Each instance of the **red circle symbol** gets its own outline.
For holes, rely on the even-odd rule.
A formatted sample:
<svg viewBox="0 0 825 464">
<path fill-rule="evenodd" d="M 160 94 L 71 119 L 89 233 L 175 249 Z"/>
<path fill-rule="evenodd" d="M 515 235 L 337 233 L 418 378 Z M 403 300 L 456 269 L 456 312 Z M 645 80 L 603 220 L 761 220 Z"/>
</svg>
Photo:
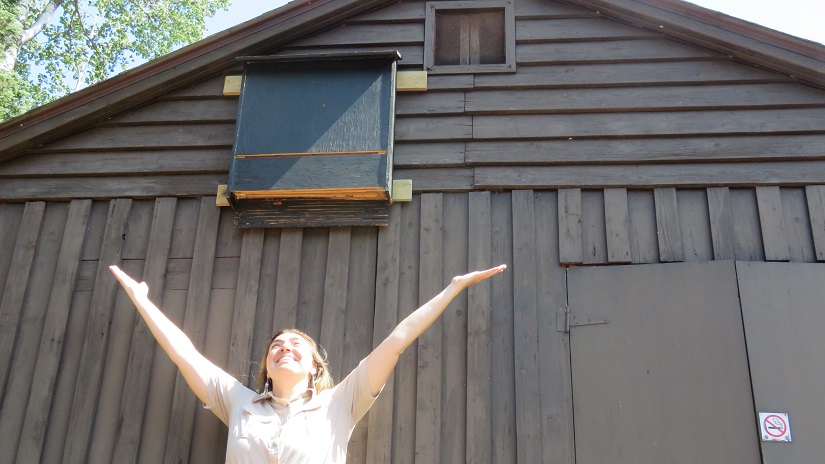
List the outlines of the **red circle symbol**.
<svg viewBox="0 0 825 464">
<path fill-rule="evenodd" d="M 779 438 L 783 436 L 787 431 L 787 425 L 784 419 L 780 416 L 773 414 L 764 418 L 763 425 L 763 430 L 769 435 L 775 438 Z"/>
</svg>

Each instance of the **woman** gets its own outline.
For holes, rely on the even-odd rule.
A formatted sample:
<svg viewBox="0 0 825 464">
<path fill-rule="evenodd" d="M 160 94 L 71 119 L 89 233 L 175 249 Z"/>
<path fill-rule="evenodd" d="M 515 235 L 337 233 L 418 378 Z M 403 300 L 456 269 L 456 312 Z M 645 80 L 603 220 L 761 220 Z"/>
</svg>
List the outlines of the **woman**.
<svg viewBox="0 0 825 464">
<path fill-rule="evenodd" d="M 391 374 L 402 352 L 436 320 L 456 296 L 466 288 L 503 271 L 507 265 L 500 266 L 455 277 L 445 289 L 402 321 L 382 343 L 377 347 L 337 386 L 333 386 L 328 367 L 315 342 L 306 334 L 294 329 L 280 330 L 272 339 L 261 362 L 260 379 L 261 393 L 256 393 L 213 364 L 197 351 L 187 336 L 168 319 L 148 298 L 148 287 L 143 281 L 139 284 L 116 266 L 109 267 L 136 306 L 158 342 L 174 362 L 197 397 L 229 427 L 226 463 L 251 463 L 328 464 L 345 462 L 347 442 L 356 423 L 368 410 Z"/>
</svg>

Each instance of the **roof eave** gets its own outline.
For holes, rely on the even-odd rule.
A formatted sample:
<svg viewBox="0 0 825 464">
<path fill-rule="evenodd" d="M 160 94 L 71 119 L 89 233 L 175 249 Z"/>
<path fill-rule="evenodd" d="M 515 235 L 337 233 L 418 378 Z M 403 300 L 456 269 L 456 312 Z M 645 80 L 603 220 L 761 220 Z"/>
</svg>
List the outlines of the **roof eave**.
<svg viewBox="0 0 825 464">
<path fill-rule="evenodd" d="M 233 65 L 237 56 L 258 54 L 306 35 L 319 31 L 347 18 L 394 1 L 390 0 L 296 0 L 271 12 L 200 41 L 114 77 L 40 107 L 0 124 L 0 164 L 24 155 L 29 149 L 92 127 L 96 122 L 174 90 L 202 79 Z"/>
</svg>

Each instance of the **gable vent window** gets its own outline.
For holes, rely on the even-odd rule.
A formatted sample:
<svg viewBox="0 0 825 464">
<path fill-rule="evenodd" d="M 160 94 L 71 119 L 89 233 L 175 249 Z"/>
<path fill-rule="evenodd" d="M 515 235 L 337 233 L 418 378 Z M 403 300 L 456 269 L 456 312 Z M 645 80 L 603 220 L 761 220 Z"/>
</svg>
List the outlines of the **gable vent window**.
<svg viewBox="0 0 825 464">
<path fill-rule="evenodd" d="M 514 19 L 511 1 L 498 2 L 481 1 L 459 2 L 446 1 L 427 3 L 425 38 L 425 67 L 431 73 L 460 73 L 515 72 L 515 54 Z"/>
</svg>

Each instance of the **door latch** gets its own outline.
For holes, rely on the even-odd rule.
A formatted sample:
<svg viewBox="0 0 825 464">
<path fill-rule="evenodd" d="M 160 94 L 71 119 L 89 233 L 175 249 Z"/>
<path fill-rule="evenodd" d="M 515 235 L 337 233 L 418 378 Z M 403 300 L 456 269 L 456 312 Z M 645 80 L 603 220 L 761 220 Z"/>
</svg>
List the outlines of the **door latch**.
<svg viewBox="0 0 825 464">
<path fill-rule="evenodd" d="M 558 309 L 556 321 L 556 328 L 557 332 L 569 332 L 571 327 L 602 324 L 606 324 L 610 321 L 608 319 L 591 317 L 580 316 L 575 314 L 571 314 L 569 305 L 565 305 Z"/>
</svg>

